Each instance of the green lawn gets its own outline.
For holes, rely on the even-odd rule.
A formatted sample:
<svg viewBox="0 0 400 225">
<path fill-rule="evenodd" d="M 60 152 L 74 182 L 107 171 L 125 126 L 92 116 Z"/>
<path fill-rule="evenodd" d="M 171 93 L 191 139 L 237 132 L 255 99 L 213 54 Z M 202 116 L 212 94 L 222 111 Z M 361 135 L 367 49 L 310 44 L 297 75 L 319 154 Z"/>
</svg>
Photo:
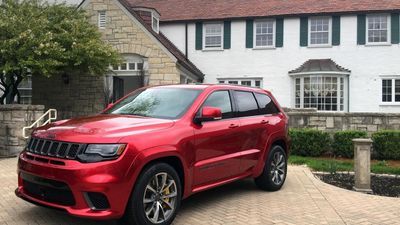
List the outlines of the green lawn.
<svg viewBox="0 0 400 225">
<path fill-rule="evenodd" d="M 292 155 L 289 158 L 289 163 L 297 165 L 306 165 L 315 171 L 333 172 L 340 171 L 353 171 L 353 162 L 350 160 L 334 159 L 309 157 L 305 157 Z M 371 170 L 373 173 L 384 174 L 395 174 L 400 175 L 400 167 L 396 167 L 390 166 L 384 161 L 374 161 L 371 166 Z"/>
</svg>

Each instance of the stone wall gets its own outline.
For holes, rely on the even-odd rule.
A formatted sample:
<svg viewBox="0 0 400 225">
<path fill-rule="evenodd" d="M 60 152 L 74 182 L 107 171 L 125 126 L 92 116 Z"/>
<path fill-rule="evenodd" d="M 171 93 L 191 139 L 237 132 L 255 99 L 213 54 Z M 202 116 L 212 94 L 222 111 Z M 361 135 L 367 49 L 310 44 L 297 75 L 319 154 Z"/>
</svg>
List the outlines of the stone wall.
<svg viewBox="0 0 400 225">
<path fill-rule="evenodd" d="M 0 105 L 0 157 L 7 157 L 14 156 L 21 152 L 26 144 L 26 140 L 22 136 L 22 127 L 30 125 L 43 115 L 44 111 L 44 106 L 40 105 Z"/>
<path fill-rule="evenodd" d="M 106 10 L 106 27 L 100 30 L 103 39 L 117 49 L 120 54 L 137 54 L 142 56 L 148 58 L 149 85 L 169 84 L 175 84 L 180 82 L 180 75 L 178 71 L 176 63 L 172 59 L 158 43 L 157 45 L 157 39 L 143 31 L 138 24 L 133 21 L 131 15 L 124 12 L 117 4 L 115 0 L 92 0 L 83 8 L 88 13 L 91 22 L 97 26 L 98 22 L 98 11 Z"/>
<path fill-rule="evenodd" d="M 55 108 L 58 112 L 58 119 L 64 119 L 79 116 L 83 116 L 100 112 L 100 111 L 105 108 L 104 80 L 104 76 L 78 75 L 69 75 L 69 82 L 66 84 L 60 75 L 55 75 L 49 78 L 38 76 L 33 76 L 32 81 L 32 103 L 35 104 L 45 105 L 46 109 Z"/>
<path fill-rule="evenodd" d="M 291 128 L 314 128 L 325 131 L 331 132 L 343 130 L 358 130 L 367 131 L 369 135 L 379 130 L 400 130 L 400 113 L 354 113 L 318 112 L 315 110 L 297 110 L 285 109 L 289 117 L 289 124 Z"/>
</svg>

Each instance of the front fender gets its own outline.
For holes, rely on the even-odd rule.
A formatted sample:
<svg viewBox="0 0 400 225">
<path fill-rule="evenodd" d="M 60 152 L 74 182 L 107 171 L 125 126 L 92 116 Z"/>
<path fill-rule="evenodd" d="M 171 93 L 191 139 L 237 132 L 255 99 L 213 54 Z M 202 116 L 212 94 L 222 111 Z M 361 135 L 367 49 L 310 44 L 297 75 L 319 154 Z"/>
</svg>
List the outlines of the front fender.
<svg viewBox="0 0 400 225">
<path fill-rule="evenodd" d="M 182 189 L 184 193 L 184 197 L 188 196 L 190 191 L 190 185 L 191 181 L 188 170 L 189 166 L 182 156 L 180 151 L 177 150 L 175 146 L 165 145 L 167 146 L 159 146 L 146 149 L 138 152 L 130 167 L 126 173 L 126 177 L 132 180 L 131 181 L 132 186 L 132 190 L 141 172 L 143 171 L 144 167 L 150 164 L 155 161 L 168 157 L 175 157 L 179 159 L 182 165 L 183 169 L 184 182 L 184 186 Z"/>
</svg>

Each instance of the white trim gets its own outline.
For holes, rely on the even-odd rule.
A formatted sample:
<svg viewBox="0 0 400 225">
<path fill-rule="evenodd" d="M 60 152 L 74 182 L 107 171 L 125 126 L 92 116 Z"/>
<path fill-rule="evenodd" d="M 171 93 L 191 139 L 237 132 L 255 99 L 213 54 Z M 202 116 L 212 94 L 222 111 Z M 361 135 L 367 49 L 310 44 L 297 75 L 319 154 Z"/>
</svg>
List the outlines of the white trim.
<svg viewBox="0 0 400 225">
<path fill-rule="evenodd" d="M 390 14 L 385 13 L 383 14 L 367 14 L 366 17 L 366 32 L 365 36 L 366 40 L 365 39 L 366 46 L 376 46 L 387 45 L 391 45 L 391 18 Z M 368 21 L 370 16 L 386 16 L 387 20 L 387 41 L 385 42 L 369 42 L 369 36 Z"/>
<path fill-rule="evenodd" d="M 101 29 L 105 29 L 107 25 L 107 14 L 106 10 L 99 10 L 98 12 L 97 10 L 98 16 L 98 28 Z"/>
<path fill-rule="evenodd" d="M 159 33 L 159 17 L 156 17 L 152 12 L 151 16 L 152 14 L 152 20 L 151 18 L 152 24 L 152 29 L 157 33 Z M 156 23 L 156 28 L 153 26 L 155 26 L 154 21 L 154 20 L 158 21 Z"/>
<path fill-rule="evenodd" d="M 348 72 L 344 72 L 326 71 L 314 71 L 312 72 L 307 72 L 293 73 L 289 73 L 289 76 L 294 77 L 298 76 L 311 75 L 333 75 L 340 76 L 340 75 L 344 76 L 348 76 L 352 73 Z"/>
<path fill-rule="evenodd" d="M 259 20 L 254 20 L 253 23 L 253 41 L 254 45 L 253 49 L 275 49 L 276 47 L 276 19 L 261 19 Z M 273 24 L 273 31 L 272 36 L 273 34 L 273 43 L 274 44 L 270 45 L 257 46 L 256 37 L 257 36 L 256 29 L 257 29 L 256 26 L 257 23 L 261 23 L 264 22 L 272 22 Z"/>
<path fill-rule="evenodd" d="M 203 32 L 202 42 L 203 46 L 203 50 L 207 51 L 218 50 L 225 50 L 223 49 L 224 43 L 224 23 L 222 22 L 210 22 L 206 23 L 203 23 L 202 28 L 203 30 L 202 34 Z M 218 25 L 222 26 L 221 27 L 221 46 L 219 47 L 206 47 L 205 39 L 206 37 L 206 26 L 211 24 Z"/>
<path fill-rule="evenodd" d="M 391 75 L 393 76 L 381 76 L 380 79 L 381 80 L 380 85 L 380 91 L 381 89 L 380 98 L 380 105 L 400 105 L 400 101 L 396 101 L 395 96 L 396 98 L 396 91 L 395 93 L 396 85 L 396 80 L 400 81 L 400 77 L 398 77 Z M 383 86 L 383 80 L 390 80 L 392 81 L 391 88 L 391 101 L 389 102 L 384 102 L 382 98 L 383 98 L 383 94 L 382 90 Z"/>
<path fill-rule="evenodd" d="M 332 17 L 330 16 L 316 16 L 312 17 L 309 17 L 308 20 L 308 46 L 306 47 L 332 47 Z M 311 41 L 311 20 L 314 19 L 328 19 L 329 21 L 328 39 L 328 43 L 324 44 L 312 44 Z"/>
</svg>

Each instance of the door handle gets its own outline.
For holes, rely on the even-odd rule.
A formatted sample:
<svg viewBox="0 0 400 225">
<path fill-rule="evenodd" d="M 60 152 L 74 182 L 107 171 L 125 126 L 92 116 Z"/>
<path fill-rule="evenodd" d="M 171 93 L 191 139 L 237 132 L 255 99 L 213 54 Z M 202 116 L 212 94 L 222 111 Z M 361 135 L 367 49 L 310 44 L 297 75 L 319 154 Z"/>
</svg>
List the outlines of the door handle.
<svg viewBox="0 0 400 225">
<path fill-rule="evenodd" d="M 262 119 L 261 124 L 269 124 L 269 120 L 263 120 Z"/>
<path fill-rule="evenodd" d="M 231 124 L 230 123 L 229 128 L 236 128 L 240 126 L 237 124 Z"/>
</svg>

